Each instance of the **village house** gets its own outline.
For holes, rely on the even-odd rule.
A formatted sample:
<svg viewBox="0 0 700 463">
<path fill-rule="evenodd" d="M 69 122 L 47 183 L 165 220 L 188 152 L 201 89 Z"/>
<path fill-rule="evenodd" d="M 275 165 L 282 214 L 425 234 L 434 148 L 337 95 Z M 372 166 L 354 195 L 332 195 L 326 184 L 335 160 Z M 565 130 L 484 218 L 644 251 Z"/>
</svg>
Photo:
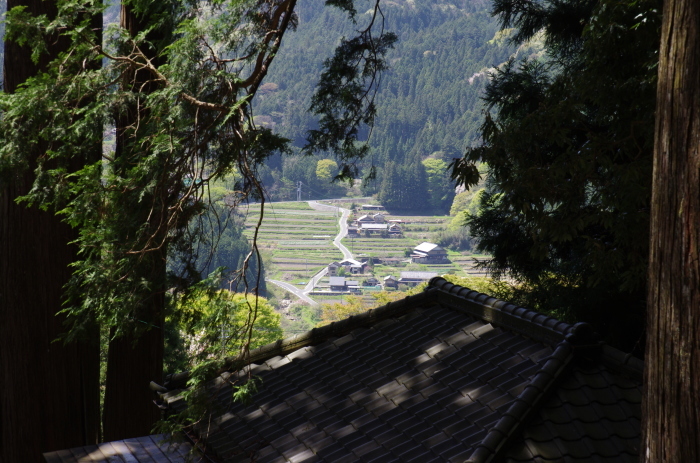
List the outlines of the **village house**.
<svg viewBox="0 0 700 463">
<path fill-rule="evenodd" d="M 363 274 L 367 266 L 367 262 L 360 262 L 356 260 L 352 259 L 346 259 L 338 263 L 343 267 L 347 273 L 354 274 Z"/>
<path fill-rule="evenodd" d="M 389 275 L 385 277 L 384 276 L 383 283 L 384 287 L 387 288 L 397 288 L 397 279 L 392 276 L 393 275 Z"/>
<path fill-rule="evenodd" d="M 439 275 L 435 272 L 410 272 L 401 272 L 400 277 L 397 283 L 406 285 L 411 287 L 416 286 L 421 283 L 426 282 L 433 278 Z"/>
<path fill-rule="evenodd" d="M 338 274 L 338 270 L 343 267 L 337 262 L 332 262 L 332 263 L 328 265 L 327 270 L 328 268 L 328 275 L 331 276 L 337 276 Z"/>
<path fill-rule="evenodd" d="M 339 272 L 342 267 L 345 273 L 354 274 L 363 274 L 367 266 L 367 262 L 360 262 L 356 260 L 352 259 L 346 259 L 340 262 L 333 262 L 327 266 L 329 276 L 338 276 Z"/>
<path fill-rule="evenodd" d="M 398 224 L 394 223 L 393 223 L 389 225 L 388 232 L 391 235 L 400 235 L 402 234 L 402 230 Z"/>
<path fill-rule="evenodd" d="M 359 291 L 359 282 L 355 280 L 348 280 L 344 277 L 329 277 L 330 290 L 332 291 L 347 292 L 345 291 L 354 292 Z"/>
<path fill-rule="evenodd" d="M 447 257 L 447 253 L 443 248 L 438 245 L 433 243 L 424 242 L 415 247 L 411 256 L 411 261 L 415 263 L 426 264 L 435 264 L 450 263 L 449 259 Z"/>
<path fill-rule="evenodd" d="M 372 216 L 368 215 L 364 215 L 360 217 L 355 221 L 359 224 L 358 225 L 362 224 L 371 223 L 375 223 L 374 219 Z"/>
<path fill-rule="evenodd" d="M 333 291 L 344 291 L 345 289 L 345 278 L 343 277 L 331 277 L 329 278 L 330 290 Z"/>
<path fill-rule="evenodd" d="M 365 223 L 361 224 L 360 232 L 365 233 L 387 233 L 389 229 L 389 224 Z"/>
</svg>

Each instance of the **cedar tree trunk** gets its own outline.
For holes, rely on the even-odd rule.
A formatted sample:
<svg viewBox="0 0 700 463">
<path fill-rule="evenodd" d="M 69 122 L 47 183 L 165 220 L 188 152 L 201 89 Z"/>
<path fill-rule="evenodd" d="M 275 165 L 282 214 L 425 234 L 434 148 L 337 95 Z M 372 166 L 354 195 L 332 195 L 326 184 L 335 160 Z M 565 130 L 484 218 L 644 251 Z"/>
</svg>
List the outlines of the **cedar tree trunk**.
<svg viewBox="0 0 700 463">
<path fill-rule="evenodd" d="M 146 296 L 140 307 L 133 309 L 132 317 L 140 323 L 149 325 L 149 329 L 140 335 L 133 332 L 112 340 L 109 345 L 103 424 L 104 438 L 108 441 L 141 436 L 150 434 L 153 426 L 161 417 L 161 412 L 153 403 L 153 394 L 148 387 L 151 380 L 161 384 L 163 375 L 165 288 L 166 260 L 165 248 L 154 251 L 150 251 L 142 257 L 135 272 L 151 283 L 152 293 Z M 139 144 L 139 137 L 144 135 L 135 130 L 138 118 L 146 116 L 142 110 L 134 105 L 125 112 L 117 116 L 115 160 L 128 166 L 125 156 L 130 156 L 129 148 Z M 139 204 L 130 205 L 132 215 L 139 216 L 141 223 L 149 221 L 152 233 L 162 239 L 160 223 L 161 212 L 167 207 L 167 201 L 157 201 L 147 195 Z M 128 4 L 122 3 L 120 25 L 134 37 L 148 25 L 148 17 L 136 16 Z M 124 77 L 122 86 L 145 94 L 152 90 L 151 76 L 144 70 L 135 71 Z M 152 61 L 157 62 L 157 52 L 153 49 L 144 50 Z M 149 34 L 149 40 L 157 43 L 159 30 Z M 126 235 L 133 235 L 134 230 L 125 230 Z"/>
<path fill-rule="evenodd" d="M 64 317 L 55 315 L 61 308 L 63 289 L 71 274 L 68 265 L 75 260 L 75 247 L 68 244 L 78 235 L 52 213 L 17 205 L 14 199 L 28 192 L 32 184 L 34 160 L 30 159 L 28 171 L 17 175 L 7 184 L 0 185 L 0 463 L 43 462 L 43 452 L 96 443 L 99 429 L 99 338 L 95 330 L 92 340 L 66 345 L 53 341 L 66 329 L 63 325 Z M 5 92 L 14 92 L 20 84 L 48 62 L 49 57 L 45 55 L 37 67 L 31 62 L 29 49 L 7 42 L 5 46 L 4 65 Z M 34 14 L 56 15 L 55 2 L 36 0 L 8 0 L 7 9 L 23 4 Z M 55 45 L 50 51 L 53 56 L 59 49 Z"/>
<path fill-rule="evenodd" d="M 651 226 L 647 342 L 641 456 L 648 462 L 700 462 L 700 336 L 700 48 L 700 3 L 696 0 L 666 0 L 664 7 L 658 79 Z"/>
</svg>

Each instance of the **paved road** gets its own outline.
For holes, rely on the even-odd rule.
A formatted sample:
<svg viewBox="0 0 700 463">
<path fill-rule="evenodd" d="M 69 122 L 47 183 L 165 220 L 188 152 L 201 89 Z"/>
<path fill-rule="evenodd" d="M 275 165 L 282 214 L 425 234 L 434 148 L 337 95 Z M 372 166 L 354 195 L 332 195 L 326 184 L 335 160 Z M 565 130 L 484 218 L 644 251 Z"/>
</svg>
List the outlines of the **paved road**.
<svg viewBox="0 0 700 463">
<path fill-rule="evenodd" d="M 348 226 L 347 219 L 352 211 L 344 208 L 322 204 L 315 201 L 308 201 L 309 206 L 316 210 L 327 211 L 342 212 L 339 222 L 340 231 L 333 241 L 333 244 L 343 253 L 343 259 L 353 259 L 353 254 L 340 242 L 347 234 Z M 308 296 L 308 295 L 314 288 L 322 277 L 326 275 L 328 270 L 326 266 L 322 270 L 312 277 L 303 290 L 299 289 L 293 285 L 282 281 L 268 279 L 268 281 L 292 293 L 304 301 L 316 306 L 320 305 Z"/>
<path fill-rule="evenodd" d="M 302 300 L 315 306 L 320 305 L 312 299 L 301 290 L 297 288 L 293 285 L 288 283 L 276 280 L 268 279 L 267 281 L 276 285 L 292 293 Z"/>
<path fill-rule="evenodd" d="M 353 259 L 353 254 L 340 242 L 347 234 L 348 228 L 347 219 L 351 212 L 349 209 L 322 204 L 315 201 L 308 201 L 309 206 L 316 210 L 331 211 L 341 211 L 342 214 L 339 220 L 339 225 L 340 231 L 332 243 L 343 253 L 343 259 Z"/>
<path fill-rule="evenodd" d="M 329 268 L 325 267 L 324 268 L 311 278 L 311 279 L 307 284 L 303 290 L 304 294 L 307 294 L 312 291 L 317 284 L 320 279 L 327 274 Z"/>
</svg>

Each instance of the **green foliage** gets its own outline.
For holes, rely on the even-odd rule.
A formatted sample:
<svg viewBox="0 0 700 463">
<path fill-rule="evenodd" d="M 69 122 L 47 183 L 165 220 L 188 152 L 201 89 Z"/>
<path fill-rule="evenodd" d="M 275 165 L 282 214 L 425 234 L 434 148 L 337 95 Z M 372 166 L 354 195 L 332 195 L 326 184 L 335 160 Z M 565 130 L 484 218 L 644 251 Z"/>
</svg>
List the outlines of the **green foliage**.
<svg viewBox="0 0 700 463">
<path fill-rule="evenodd" d="M 280 321 L 280 316 L 265 299 L 251 294 L 235 293 L 225 290 L 216 289 L 216 279 L 209 279 L 198 285 L 189 295 L 181 297 L 174 301 L 174 306 L 169 319 L 180 331 L 185 340 L 186 350 L 190 355 L 189 362 L 191 367 L 210 360 L 221 361 L 227 357 L 235 357 L 248 348 L 254 348 L 271 343 L 283 337 Z"/>
<path fill-rule="evenodd" d="M 187 265 L 202 274 L 220 273 L 224 276 L 221 280 L 221 287 L 236 292 L 243 292 L 247 289 L 261 295 L 266 294 L 265 271 L 261 255 L 257 254 L 255 250 L 244 234 L 245 226 L 244 217 L 228 208 L 223 197 L 218 201 L 213 201 L 207 209 L 193 218 L 190 222 L 188 232 L 194 251 L 192 255 L 179 255 L 174 249 L 169 258 L 171 274 L 175 277 L 187 272 L 182 266 Z M 229 194 L 229 191 L 217 186 L 215 190 L 221 189 Z"/>
<path fill-rule="evenodd" d="M 408 210 L 417 211 L 426 210 L 430 207 L 430 203 L 426 199 L 428 198 L 426 174 L 422 163 L 415 161 L 410 163 L 401 165 L 394 162 L 388 162 L 385 166 L 381 173 L 381 185 L 380 190 L 377 196 L 378 201 L 389 211 L 396 210 Z"/>
<path fill-rule="evenodd" d="M 430 210 L 435 214 L 445 213 L 452 203 L 455 196 L 455 187 L 448 174 L 448 165 L 443 159 L 427 158 L 421 162 L 425 168 L 427 183 L 427 187 L 430 200 Z"/>
<path fill-rule="evenodd" d="M 309 331 L 315 327 L 321 322 L 322 316 L 322 311 L 320 307 L 307 305 L 306 303 L 297 302 L 290 307 L 289 312 L 293 320 L 283 319 L 284 325 L 284 331 L 287 336 L 291 336 Z"/>
<path fill-rule="evenodd" d="M 446 229 L 436 232 L 431 239 L 431 241 L 443 247 L 457 251 L 467 251 L 472 249 L 474 239 L 469 234 L 467 228 L 460 226 L 453 227 L 451 226 Z M 455 220 L 460 219 L 459 215 Z"/>
<path fill-rule="evenodd" d="M 326 325 L 336 321 L 339 321 L 364 312 L 368 310 L 365 306 L 361 297 L 352 295 L 348 295 L 343 302 L 328 304 L 323 304 L 321 309 L 322 311 L 320 326 Z"/>
<path fill-rule="evenodd" d="M 609 320 L 635 319 L 624 343 L 635 343 L 642 321 L 644 284 L 648 257 L 648 233 L 655 96 L 655 67 L 659 28 L 658 12 L 648 17 L 644 24 L 636 24 L 635 16 L 657 10 L 658 1 L 573 1 L 538 3 L 497 0 L 494 9 L 504 27 L 516 26 L 515 41 L 527 40 L 543 29 L 550 59 L 510 61 L 495 73 L 484 94 L 487 108 L 482 128 L 483 145 L 468 150 L 465 157 L 454 166 L 454 176 L 466 184 L 476 184 L 471 176 L 478 162 L 488 163 L 487 191 L 480 198 L 480 210 L 467 219 L 471 234 L 479 239 L 479 249 L 494 256 L 488 267 L 498 275 L 508 273 L 521 283 L 517 290 L 520 302 L 546 310 L 561 310 L 579 320 L 592 320 L 600 331 L 607 334 Z"/>
<path fill-rule="evenodd" d="M 316 172 L 316 176 L 318 180 L 324 183 L 329 183 L 335 176 L 338 170 L 338 164 L 334 161 L 330 159 L 322 159 L 317 162 Z"/>
<path fill-rule="evenodd" d="M 454 217 L 458 216 L 462 212 L 466 212 L 471 215 L 475 215 L 478 213 L 479 205 L 481 201 L 481 195 L 485 192 L 483 188 L 474 187 L 466 191 L 464 191 L 456 195 L 450 209 L 450 215 Z M 456 217 L 455 220 L 459 220 Z"/>
</svg>

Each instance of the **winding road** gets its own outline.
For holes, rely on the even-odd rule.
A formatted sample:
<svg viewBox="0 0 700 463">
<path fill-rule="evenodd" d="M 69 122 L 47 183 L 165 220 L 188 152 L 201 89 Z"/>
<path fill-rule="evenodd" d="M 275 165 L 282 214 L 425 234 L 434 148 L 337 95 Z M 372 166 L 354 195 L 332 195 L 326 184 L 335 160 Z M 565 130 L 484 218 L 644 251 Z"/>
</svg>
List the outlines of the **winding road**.
<svg viewBox="0 0 700 463">
<path fill-rule="evenodd" d="M 288 291 L 304 301 L 314 306 L 318 306 L 319 304 L 308 296 L 305 291 L 300 290 L 293 285 L 289 283 L 284 282 L 277 280 L 267 279 L 266 281 L 274 284 Z"/>
<path fill-rule="evenodd" d="M 316 210 L 327 211 L 341 211 L 342 214 L 339 220 L 339 232 L 333 242 L 333 244 L 343 253 L 343 260 L 349 259 L 353 259 L 353 255 L 341 242 L 342 238 L 347 237 L 348 229 L 347 219 L 352 211 L 348 209 L 322 204 L 315 201 L 308 201 L 309 206 Z"/>
<path fill-rule="evenodd" d="M 336 206 L 332 206 L 319 203 L 315 201 L 309 201 L 308 203 L 311 208 L 321 211 L 332 211 L 341 212 L 341 216 L 339 219 L 339 232 L 332 242 L 343 254 L 343 260 L 349 259 L 353 259 L 353 254 L 340 242 L 348 234 L 348 228 L 347 219 L 352 211 Z M 292 284 L 276 280 L 266 280 L 286 290 L 295 295 L 304 301 L 313 305 L 318 306 L 319 304 L 308 296 L 317 284 L 320 279 L 327 274 L 328 269 L 325 266 L 322 270 L 312 277 L 303 290 L 298 289 Z"/>
</svg>

